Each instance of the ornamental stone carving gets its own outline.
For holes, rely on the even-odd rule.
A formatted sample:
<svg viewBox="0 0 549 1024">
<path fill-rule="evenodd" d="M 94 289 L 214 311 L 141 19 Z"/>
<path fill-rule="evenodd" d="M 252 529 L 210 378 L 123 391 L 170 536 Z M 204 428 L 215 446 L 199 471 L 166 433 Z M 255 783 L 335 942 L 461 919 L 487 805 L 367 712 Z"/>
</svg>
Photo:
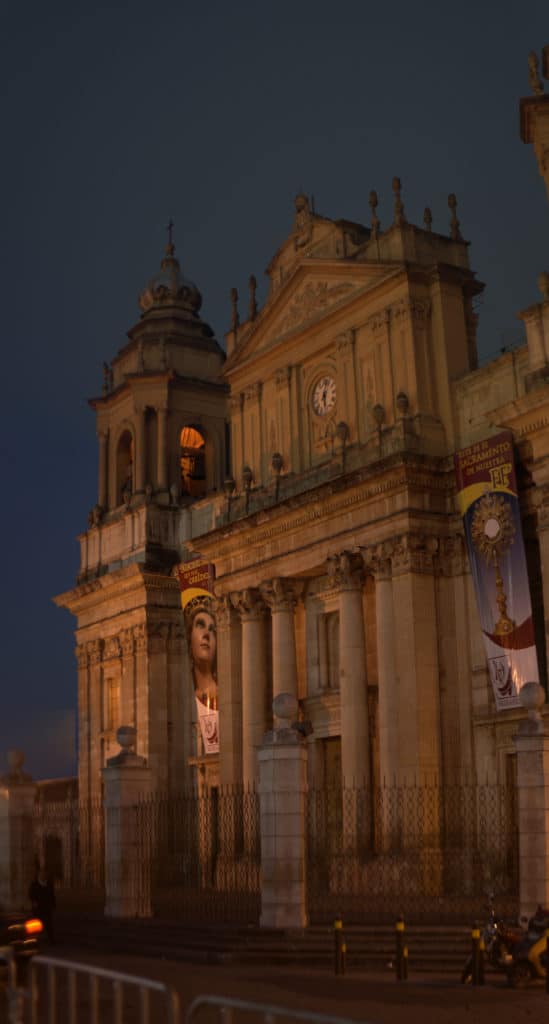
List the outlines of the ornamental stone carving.
<svg viewBox="0 0 549 1024">
<path fill-rule="evenodd" d="M 250 621 L 262 619 L 266 612 L 266 607 L 258 588 L 247 588 L 240 591 L 234 592 L 230 595 L 231 603 L 240 616 L 242 621 Z"/>
<path fill-rule="evenodd" d="M 425 323 L 429 318 L 431 310 L 431 303 L 427 300 L 418 300 L 402 299 L 390 307 L 391 315 L 394 320 L 411 319 L 418 323 Z"/>
<path fill-rule="evenodd" d="M 327 572 L 330 583 L 333 587 L 342 590 L 358 589 L 362 587 L 365 575 L 364 568 L 364 562 L 362 556 L 358 553 L 344 551 L 339 554 L 327 557 Z"/>
<path fill-rule="evenodd" d="M 395 539 L 393 548 L 392 561 L 393 575 L 401 575 L 408 572 L 432 574 L 435 569 L 434 558 L 438 550 L 438 539 L 434 537 L 410 532 Z"/>
<path fill-rule="evenodd" d="M 276 388 L 279 390 L 286 388 L 289 386 L 291 378 L 291 365 L 286 367 L 280 368 L 276 371 L 275 376 L 275 380 Z"/>
<path fill-rule="evenodd" d="M 86 645 L 86 649 L 90 665 L 95 665 L 101 663 L 103 643 L 101 640 L 95 640 L 93 641 L 89 641 Z"/>
<path fill-rule="evenodd" d="M 105 639 L 103 659 L 105 661 L 121 657 L 121 648 L 119 636 L 113 636 Z"/>
<path fill-rule="evenodd" d="M 141 653 L 146 651 L 147 643 L 147 637 L 146 628 L 144 623 L 140 623 L 133 628 L 134 639 L 135 643 L 135 651 Z"/>
<path fill-rule="evenodd" d="M 78 669 L 83 669 L 87 668 L 88 662 L 88 653 L 85 644 L 76 646 L 75 653 Z"/>
<path fill-rule="evenodd" d="M 254 402 L 259 402 L 261 397 L 262 389 L 262 383 L 259 381 L 250 385 L 245 389 L 244 394 L 244 400 L 246 404 L 250 404 Z"/>
<path fill-rule="evenodd" d="M 244 394 L 242 393 L 231 395 L 229 400 L 230 406 L 231 415 L 235 415 L 241 412 L 244 400 Z"/>
<path fill-rule="evenodd" d="M 536 510 L 538 530 L 545 530 L 549 528 L 549 484 L 537 485 L 532 491 L 532 502 Z"/>
<path fill-rule="evenodd" d="M 355 287 L 351 282 L 344 282 L 330 286 L 328 282 L 309 282 L 294 298 L 290 304 L 286 315 L 281 321 L 278 327 L 278 333 L 284 333 L 292 329 L 297 325 L 324 311 L 329 307 L 347 296 Z"/>
<path fill-rule="evenodd" d="M 134 636 L 132 628 L 129 628 L 122 631 L 120 635 L 120 642 L 123 656 L 128 657 L 132 656 L 134 651 Z"/>
<path fill-rule="evenodd" d="M 383 333 L 388 327 L 390 320 L 390 311 L 389 306 L 369 316 L 367 323 L 367 327 L 375 334 Z"/>
<path fill-rule="evenodd" d="M 260 584 L 260 590 L 261 596 L 272 612 L 287 611 L 293 611 L 303 590 L 303 582 L 301 581 L 288 578 L 277 577 Z"/>
<path fill-rule="evenodd" d="M 232 623 L 235 611 L 230 594 L 225 594 L 217 597 L 216 616 L 216 625 L 218 630 L 229 629 Z"/>
<path fill-rule="evenodd" d="M 335 344 L 338 355 L 343 356 L 352 352 L 354 341 L 354 330 L 348 329 L 339 334 L 335 339 Z"/>
<path fill-rule="evenodd" d="M 450 577 L 465 574 L 468 570 L 468 561 L 466 552 L 465 543 L 463 536 L 459 534 L 455 534 L 449 537 L 444 537 L 439 540 L 438 561 L 438 567 L 441 575 Z"/>
</svg>

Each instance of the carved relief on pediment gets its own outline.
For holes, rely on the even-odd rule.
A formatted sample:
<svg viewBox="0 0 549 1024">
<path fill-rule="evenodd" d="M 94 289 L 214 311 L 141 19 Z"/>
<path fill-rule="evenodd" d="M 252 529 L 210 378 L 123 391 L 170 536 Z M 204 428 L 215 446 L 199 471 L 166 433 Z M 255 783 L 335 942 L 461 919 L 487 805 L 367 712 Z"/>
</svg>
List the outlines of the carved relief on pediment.
<svg viewBox="0 0 549 1024">
<path fill-rule="evenodd" d="M 324 311 L 351 293 L 355 289 L 355 285 L 349 282 L 342 282 L 332 285 L 326 282 L 307 283 L 294 297 L 288 307 L 285 315 L 276 326 L 276 333 L 282 334 L 292 329 L 299 324 Z"/>
</svg>

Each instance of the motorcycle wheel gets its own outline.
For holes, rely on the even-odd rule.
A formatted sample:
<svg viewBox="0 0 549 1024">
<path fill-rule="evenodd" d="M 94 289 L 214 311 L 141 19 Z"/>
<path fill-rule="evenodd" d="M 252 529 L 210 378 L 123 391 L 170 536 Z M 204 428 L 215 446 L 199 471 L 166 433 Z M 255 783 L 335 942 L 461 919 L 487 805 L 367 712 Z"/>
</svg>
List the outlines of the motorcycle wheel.
<svg viewBox="0 0 549 1024">
<path fill-rule="evenodd" d="M 473 957 L 469 956 L 463 967 L 461 975 L 461 984 L 470 984 L 472 981 L 472 958 Z"/>
<path fill-rule="evenodd" d="M 509 985 L 513 988 L 523 988 L 533 979 L 533 972 L 531 964 L 526 960 L 518 960 L 511 965 L 508 970 L 507 975 Z"/>
</svg>

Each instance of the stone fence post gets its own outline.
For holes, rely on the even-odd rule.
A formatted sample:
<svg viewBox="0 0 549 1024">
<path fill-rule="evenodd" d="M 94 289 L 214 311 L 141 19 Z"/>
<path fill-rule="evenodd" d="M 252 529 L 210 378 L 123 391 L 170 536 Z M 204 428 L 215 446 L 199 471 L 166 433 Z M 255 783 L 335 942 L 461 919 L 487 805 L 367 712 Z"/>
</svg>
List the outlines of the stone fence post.
<svg viewBox="0 0 549 1024">
<path fill-rule="evenodd" d="M 549 906 L 549 736 L 546 732 L 540 711 L 545 699 L 543 689 L 538 683 L 528 682 L 522 688 L 520 693 L 522 705 L 528 710 L 528 717 L 520 723 L 514 742 L 517 752 L 517 782 L 519 849 L 519 899 L 521 916 L 531 916 L 539 904 Z"/>
<path fill-rule="evenodd" d="M 22 771 L 25 755 L 19 751 L 11 751 L 8 755 L 9 773 L 0 779 L 0 908 L 7 910 L 22 910 L 29 906 L 28 890 L 36 872 L 33 837 L 33 814 L 37 788 L 30 775 Z"/>
<path fill-rule="evenodd" d="M 268 928 L 302 929 L 308 924 L 305 894 L 305 866 L 307 759 L 306 745 L 302 735 L 290 724 L 297 719 L 298 706 L 295 697 L 288 693 L 280 693 L 273 702 L 273 710 L 278 726 L 266 735 L 258 753 L 261 836 L 261 857 L 262 877 L 260 926 Z"/>
<path fill-rule="evenodd" d="M 129 726 L 123 726 L 117 730 L 117 740 L 121 748 L 120 753 L 107 761 L 107 766 L 103 769 L 105 821 L 105 916 L 123 918 L 146 917 L 152 916 L 151 895 L 151 871 L 154 824 L 152 805 L 145 802 L 151 794 L 152 784 L 151 771 L 144 758 L 134 753 L 136 730 Z"/>
</svg>

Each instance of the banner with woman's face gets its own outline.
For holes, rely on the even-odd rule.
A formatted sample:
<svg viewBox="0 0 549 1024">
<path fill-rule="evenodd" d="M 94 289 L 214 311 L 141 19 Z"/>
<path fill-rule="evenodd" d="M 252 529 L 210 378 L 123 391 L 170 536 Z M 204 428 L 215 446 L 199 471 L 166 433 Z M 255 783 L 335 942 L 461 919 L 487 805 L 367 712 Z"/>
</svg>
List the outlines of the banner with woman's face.
<svg viewBox="0 0 549 1024">
<path fill-rule="evenodd" d="M 219 729 L 217 663 L 217 642 L 215 608 L 215 600 L 213 592 L 214 567 L 208 563 L 198 561 L 179 564 L 176 570 L 181 590 L 181 603 L 184 615 L 189 657 L 198 719 L 205 754 L 219 754 Z"/>
</svg>

